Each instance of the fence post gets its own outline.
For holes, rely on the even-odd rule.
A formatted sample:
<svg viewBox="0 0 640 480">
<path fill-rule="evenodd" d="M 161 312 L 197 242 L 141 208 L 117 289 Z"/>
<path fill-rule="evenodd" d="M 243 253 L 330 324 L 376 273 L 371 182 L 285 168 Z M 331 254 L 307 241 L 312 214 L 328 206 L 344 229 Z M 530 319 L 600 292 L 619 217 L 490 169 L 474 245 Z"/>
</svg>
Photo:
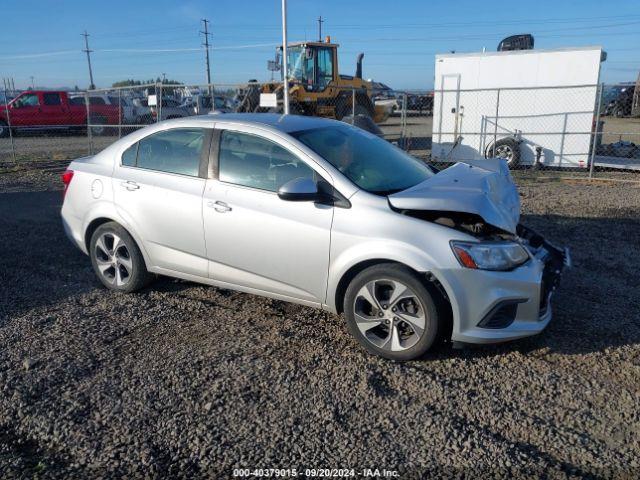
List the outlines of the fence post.
<svg viewBox="0 0 640 480">
<path fill-rule="evenodd" d="M 407 111 L 407 94 L 403 92 L 402 96 L 401 119 L 401 139 L 404 139 L 406 136 Z"/>
<path fill-rule="evenodd" d="M 603 91 L 604 87 L 604 83 L 599 84 L 599 90 L 596 96 L 597 101 L 596 108 L 596 115 L 594 123 L 593 132 L 592 136 L 593 136 L 591 152 L 590 158 L 589 173 L 589 179 L 591 180 L 593 176 L 594 167 L 595 159 L 595 153 L 597 145 L 598 128 L 599 126 L 601 110 L 602 96 Z"/>
<path fill-rule="evenodd" d="M 12 129 L 11 126 L 10 115 L 8 106 L 9 102 L 7 94 L 7 89 L 5 84 L 4 94 L 5 98 L 5 106 L 7 122 L 7 126 L 9 133 L 13 162 L 15 163 L 17 162 L 16 157 L 15 147 Z"/>
<path fill-rule="evenodd" d="M 352 88 L 352 125 L 355 125 L 356 103 L 356 97 L 355 88 Z"/>
<path fill-rule="evenodd" d="M 118 98 L 119 112 L 118 133 L 118 137 L 121 138 L 122 132 L 122 99 L 121 97 L 122 93 L 122 89 L 118 89 Z"/>
<path fill-rule="evenodd" d="M 87 134 L 88 146 L 88 155 L 93 155 L 92 140 L 92 136 L 90 116 L 90 107 L 88 91 L 84 91 L 84 96 L 86 111 Z"/>
<path fill-rule="evenodd" d="M 162 83 L 157 83 L 156 85 L 157 111 L 157 117 L 156 122 L 160 122 L 162 118 L 162 104 L 163 88 Z"/>
<path fill-rule="evenodd" d="M 495 158 L 496 144 L 497 140 L 498 118 L 499 114 L 500 94 L 500 89 L 497 89 L 496 105 L 494 125 L 494 135 L 492 149 L 492 158 Z"/>
</svg>

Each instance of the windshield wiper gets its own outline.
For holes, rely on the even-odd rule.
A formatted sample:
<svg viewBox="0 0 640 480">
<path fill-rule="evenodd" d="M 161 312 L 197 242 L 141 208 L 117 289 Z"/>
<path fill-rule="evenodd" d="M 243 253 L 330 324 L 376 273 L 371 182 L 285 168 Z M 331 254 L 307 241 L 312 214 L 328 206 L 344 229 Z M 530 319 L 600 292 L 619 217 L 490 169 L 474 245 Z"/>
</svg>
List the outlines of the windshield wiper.
<svg viewBox="0 0 640 480">
<path fill-rule="evenodd" d="M 385 190 L 374 191 L 370 191 L 370 193 L 372 193 L 376 195 L 385 196 L 391 195 L 398 192 L 402 191 L 410 187 L 405 187 L 407 188 L 401 188 Z"/>
</svg>

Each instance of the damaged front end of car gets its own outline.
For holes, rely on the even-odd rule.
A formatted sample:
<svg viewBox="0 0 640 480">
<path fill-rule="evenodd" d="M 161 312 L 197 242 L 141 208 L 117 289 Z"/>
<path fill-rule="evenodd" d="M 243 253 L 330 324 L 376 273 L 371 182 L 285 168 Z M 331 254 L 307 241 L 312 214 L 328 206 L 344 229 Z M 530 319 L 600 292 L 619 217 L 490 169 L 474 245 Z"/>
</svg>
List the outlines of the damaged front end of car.
<svg viewBox="0 0 640 480">
<path fill-rule="evenodd" d="M 455 273 L 461 284 L 486 282 L 492 299 L 487 303 L 488 296 L 468 300 L 466 305 L 467 319 L 452 338 L 465 342 L 471 337 L 475 343 L 486 337 L 487 341 L 498 341 L 517 338 L 538 332 L 551 319 L 550 298 L 559 285 L 563 270 L 572 264 L 568 248 L 557 247 L 532 230 L 520 223 L 520 203 L 517 188 L 504 161 L 459 163 L 447 168 L 413 188 L 388 196 L 389 205 L 397 213 L 447 227 L 470 236 L 473 240 L 450 240 L 451 248 L 462 269 Z"/>
</svg>

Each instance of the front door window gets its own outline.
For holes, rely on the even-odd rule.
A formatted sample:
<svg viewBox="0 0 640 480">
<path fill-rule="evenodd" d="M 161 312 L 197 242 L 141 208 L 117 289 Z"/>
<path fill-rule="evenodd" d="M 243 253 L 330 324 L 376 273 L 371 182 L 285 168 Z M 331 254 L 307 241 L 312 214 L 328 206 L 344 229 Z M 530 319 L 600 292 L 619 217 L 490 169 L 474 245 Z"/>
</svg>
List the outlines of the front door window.
<svg viewBox="0 0 640 480">
<path fill-rule="evenodd" d="M 19 108 L 37 106 L 39 105 L 38 95 L 34 94 L 26 94 L 17 98 L 13 103 L 13 108 Z"/>
</svg>

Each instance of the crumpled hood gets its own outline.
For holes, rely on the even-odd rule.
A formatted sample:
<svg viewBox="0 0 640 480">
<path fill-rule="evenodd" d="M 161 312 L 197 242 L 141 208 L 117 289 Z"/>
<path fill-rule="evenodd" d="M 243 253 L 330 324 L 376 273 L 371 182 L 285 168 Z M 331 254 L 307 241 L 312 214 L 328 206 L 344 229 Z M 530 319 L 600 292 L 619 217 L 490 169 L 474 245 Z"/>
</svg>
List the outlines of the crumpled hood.
<svg viewBox="0 0 640 480">
<path fill-rule="evenodd" d="M 402 210 L 421 210 L 463 212 L 479 215 L 486 223 L 511 233 L 515 234 L 520 215 L 520 202 L 517 188 L 510 174 L 506 161 L 499 159 L 484 159 L 457 163 L 415 186 L 389 196 L 388 200 L 393 207 Z"/>
</svg>

